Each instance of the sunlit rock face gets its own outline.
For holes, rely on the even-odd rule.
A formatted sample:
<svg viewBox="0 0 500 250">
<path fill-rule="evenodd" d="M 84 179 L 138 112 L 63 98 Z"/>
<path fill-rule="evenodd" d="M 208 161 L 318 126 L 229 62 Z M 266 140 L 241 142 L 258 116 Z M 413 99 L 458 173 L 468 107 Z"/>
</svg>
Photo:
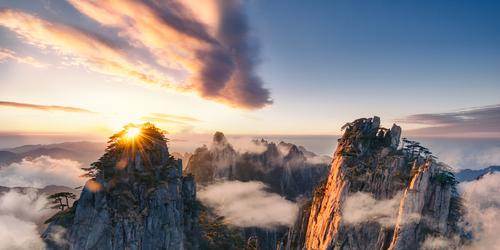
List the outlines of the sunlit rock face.
<svg viewBox="0 0 500 250">
<path fill-rule="evenodd" d="M 325 184 L 317 188 L 312 203 L 303 205 L 297 219 L 283 239 L 280 249 L 441 249 L 449 249 L 454 247 L 451 239 L 456 235 L 456 225 L 460 211 L 453 206 L 459 202 L 455 187 L 456 182 L 446 166 L 437 163 L 427 155 L 427 159 L 418 152 L 397 150 L 401 128 L 395 125 L 390 130 L 380 128 L 380 119 L 376 116 L 372 119 L 359 119 L 344 126 L 345 133 L 341 139 L 334 157 L 328 179 Z"/>
<path fill-rule="evenodd" d="M 182 164 L 169 156 L 166 140 L 156 127 L 149 127 L 142 125 L 140 134 L 132 138 L 127 138 L 122 134 L 118 134 L 111 138 L 112 142 L 104 156 L 94 166 L 89 176 L 95 179 L 88 182 L 79 199 L 71 209 L 65 211 L 66 214 L 52 221 L 43 236 L 50 248 L 55 249 L 158 249 L 196 249 L 197 245 L 196 239 L 197 235 L 196 228 L 197 211 L 190 211 L 190 204 L 195 201 L 195 187 L 193 178 L 182 176 Z"/>
<path fill-rule="evenodd" d="M 255 140 L 251 141 L 249 148 L 241 151 L 236 151 L 221 132 L 215 132 L 211 145 L 198 148 L 187 164 L 186 172 L 194 175 L 197 184 L 208 185 L 221 180 L 233 181 L 237 180 L 245 182 L 252 181 L 260 181 L 267 185 L 270 192 L 276 193 L 291 201 L 301 200 L 312 198 L 314 188 L 320 180 L 328 175 L 331 159 L 318 156 L 311 152 L 306 151 L 303 147 L 298 147 L 292 144 L 282 142 L 277 144 L 263 140 Z M 257 241 L 259 249 L 276 249 L 278 244 L 286 230 L 286 226 L 272 229 L 266 228 L 248 227 L 243 229 L 244 238 L 254 237 Z"/>
</svg>

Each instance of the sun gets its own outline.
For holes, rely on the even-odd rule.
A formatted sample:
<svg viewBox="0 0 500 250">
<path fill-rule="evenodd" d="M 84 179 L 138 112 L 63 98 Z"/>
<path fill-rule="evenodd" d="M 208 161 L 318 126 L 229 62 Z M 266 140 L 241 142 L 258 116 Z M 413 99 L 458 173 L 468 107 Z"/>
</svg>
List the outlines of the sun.
<svg viewBox="0 0 500 250">
<path fill-rule="evenodd" d="M 127 130 L 126 137 L 131 138 L 133 138 L 140 134 L 140 129 L 138 128 L 131 128 Z"/>
</svg>

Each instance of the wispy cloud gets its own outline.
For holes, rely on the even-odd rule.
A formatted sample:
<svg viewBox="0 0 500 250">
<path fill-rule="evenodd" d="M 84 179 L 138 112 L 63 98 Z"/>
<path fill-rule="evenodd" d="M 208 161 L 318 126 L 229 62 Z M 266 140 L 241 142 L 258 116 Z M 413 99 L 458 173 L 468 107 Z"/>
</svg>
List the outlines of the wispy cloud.
<svg viewBox="0 0 500 250">
<path fill-rule="evenodd" d="M 44 68 L 48 66 L 48 64 L 45 64 L 37 62 L 34 58 L 30 57 L 22 57 L 20 56 L 15 52 L 5 48 L 0 47 L 0 63 L 2 63 L 6 62 L 8 58 L 14 59 L 15 60 L 19 63 L 24 63 L 29 64 L 37 68 Z"/>
<path fill-rule="evenodd" d="M 170 80 L 161 74 L 152 70 L 146 65 L 137 65 L 130 63 L 124 50 L 115 42 L 98 34 L 68 25 L 48 21 L 21 10 L 8 8 L 0 8 L 0 24 L 16 32 L 22 39 L 26 43 L 36 46 L 45 51 L 54 53 L 63 56 L 67 56 L 73 60 L 72 64 L 81 65 L 98 72 L 108 74 L 131 78 L 139 82 L 150 85 L 175 89 L 176 87 L 170 84 Z"/>
<path fill-rule="evenodd" d="M 62 55 L 70 55 L 77 64 L 85 66 L 95 71 L 127 77 L 146 84 L 185 93 L 193 93 L 204 99 L 220 103 L 233 108 L 248 110 L 259 109 L 272 104 L 269 90 L 265 88 L 262 79 L 255 73 L 255 68 L 259 61 L 259 48 L 254 40 L 239 0 L 208 0 L 201 3 L 181 0 L 162 2 L 149 0 L 139 1 L 108 1 L 86 0 L 80 1 L 68 0 L 76 9 L 105 26 L 118 29 L 118 36 L 126 40 L 133 49 L 125 50 L 115 42 L 100 35 L 68 25 L 47 21 L 20 10 L 6 8 L 0 9 L 0 24 L 16 32 L 25 42 Z M 127 57 L 127 53 L 133 53 L 135 48 L 139 50 L 145 48 L 154 60 L 165 69 L 175 69 L 187 72 L 189 76 L 180 83 L 175 82 L 171 76 L 167 76 L 162 72 L 152 69 L 151 65 L 132 63 Z"/>
<path fill-rule="evenodd" d="M 419 114 L 407 116 L 400 119 L 396 119 L 396 122 L 401 123 L 408 123 L 429 125 L 429 127 L 420 129 L 413 130 L 412 132 L 416 134 L 442 135 L 451 134 L 463 134 L 479 132 L 488 133 L 500 133 L 500 112 L 500 105 L 493 105 L 489 106 L 477 107 L 466 109 L 443 113 L 427 114 Z"/>
<path fill-rule="evenodd" d="M 41 105 L 24 103 L 12 102 L 0 101 L 0 106 L 4 106 L 11 107 L 20 108 L 33 109 L 51 112 L 59 111 L 68 112 L 82 113 L 93 114 L 97 114 L 99 113 L 95 112 L 84 109 L 73 107 L 68 107 L 53 105 L 50 106 L 46 105 Z"/>
<path fill-rule="evenodd" d="M 180 124 L 184 125 L 188 123 L 173 120 L 169 119 L 154 117 L 142 117 L 141 119 L 142 121 L 153 122 L 157 122 L 169 124 Z"/>
<path fill-rule="evenodd" d="M 196 118 L 184 116 L 179 116 L 167 114 L 159 113 L 151 113 L 151 115 L 157 117 L 161 118 L 172 119 L 188 122 L 203 122 L 203 121 Z"/>
</svg>

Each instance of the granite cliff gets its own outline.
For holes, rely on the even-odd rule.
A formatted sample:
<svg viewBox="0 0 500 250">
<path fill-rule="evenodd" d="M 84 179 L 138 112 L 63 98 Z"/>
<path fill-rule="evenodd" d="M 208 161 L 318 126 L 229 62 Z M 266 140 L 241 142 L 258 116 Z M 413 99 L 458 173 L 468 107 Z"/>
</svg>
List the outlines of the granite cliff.
<svg viewBox="0 0 500 250">
<path fill-rule="evenodd" d="M 147 123 L 142 125 L 128 125 L 125 130 L 112 136 L 105 154 L 87 170 L 89 179 L 80 197 L 71 208 L 58 213 L 50 219 L 51 223 L 43 235 L 45 241 L 51 249 L 68 249 L 72 250 L 83 249 L 197 249 L 197 210 L 192 208 L 195 201 L 195 188 L 194 179 L 182 176 L 182 163 L 169 156 L 167 141 L 162 132 L 151 124 Z M 133 136 L 132 131 L 138 133 Z"/>
<path fill-rule="evenodd" d="M 375 117 L 368 119 L 359 119 L 344 126 L 345 132 L 339 143 L 335 153 L 328 179 L 315 189 L 315 197 L 301 206 L 298 217 L 284 237 L 279 249 L 333 249 L 337 250 L 372 249 L 450 249 L 454 248 L 452 239 L 458 235 L 457 223 L 462 213 L 462 204 L 455 187 L 457 183 L 446 165 L 436 162 L 428 150 L 414 141 L 398 150 L 401 128 L 394 124 L 391 129 L 380 128 L 380 118 Z M 433 244 L 437 242 L 447 244 Z"/>
</svg>

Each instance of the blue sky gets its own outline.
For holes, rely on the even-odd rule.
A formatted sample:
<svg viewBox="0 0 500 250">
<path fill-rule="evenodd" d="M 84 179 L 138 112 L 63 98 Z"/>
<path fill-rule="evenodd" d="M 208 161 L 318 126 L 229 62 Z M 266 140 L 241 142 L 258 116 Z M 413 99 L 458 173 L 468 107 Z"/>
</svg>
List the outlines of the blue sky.
<svg viewBox="0 0 500 250">
<path fill-rule="evenodd" d="M 224 1 L 136 1 L 2 1 L 0 13 L 0 136 L 8 138 L 2 146 L 14 146 L 18 137 L 42 138 L 103 140 L 126 124 L 150 121 L 169 131 L 172 138 L 185 138 L 222 131 L 227 134 L 263 137 L 267 135 L 300 136 L 335 136 L 341 134 L 340 127 L 346 122 L 362 117 L 380 116 L 384 127 L 390 127 L 395 122 L 403 127 L 405 135 L 417 137 L 478 138 L 500 138 L 500 38 L 500 4 L 496 1 L 307 1 Z"/>
<path fill-rule="evenodd" d="M 387 115 L 429 112 L 442 112 L 462 108 L 497 104 L 500 91 L 499 77 L 500 55 L 499 3 L 487 2 L 465 4 L 454 1 L 398 1 L 385 2 L 347 1 L 327 1 L 307 5 L 300 1 L 291 1 L 286 5 L 278 1 L 254 1 L 249 9 L 257 30 L 261 36 L 265 60 L 262 73 L 276 89 L 289 88 L 289 92 L 276 90 L 276 96 L 294 94 L 307 102 L 332 103 L 329 99 L 344 101 L 350 98 L 371 99 L 372 107 L 366 107 L 366 102 L 358 101 L 354 108 L 345 107 L 349 112 L 363 110 L 374 113 L 383 112 L 392 105 L 394 111 Z M 418 105 L 410 105 L 411 99 L 420 99 Z M 404 102 L 406 107 L 393 107 Z"/>
</svg>

